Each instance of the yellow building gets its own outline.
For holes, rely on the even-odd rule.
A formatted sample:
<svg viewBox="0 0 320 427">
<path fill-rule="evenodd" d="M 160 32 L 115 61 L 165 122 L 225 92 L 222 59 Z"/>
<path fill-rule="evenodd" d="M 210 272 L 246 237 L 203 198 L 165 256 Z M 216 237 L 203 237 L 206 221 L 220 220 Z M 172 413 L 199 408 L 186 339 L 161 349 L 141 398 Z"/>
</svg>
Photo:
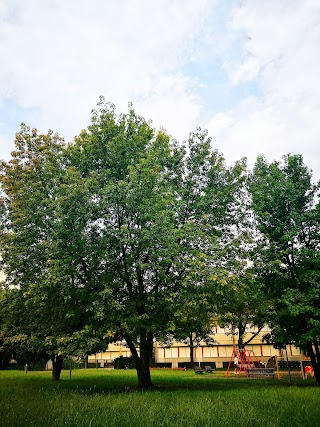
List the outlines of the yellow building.
<svg viewBox="0 0 320 427">
<path fill-rule="evenodd" d="M 210 365 L 215 364 L 216 368 L 221 368 L 226 367 L 232 358 L 233 350 L 236 346 L 237 336 L 227 335 L 224 329 L 218 326 L 214 328 L 214 338 L 215 342 L 211 347 L 203 343 L 194 349 L 194 359 L 196 363 L 205 365 L 206 364 Z M 164 346 L 157 342 L 154 343 L 154 350 L 155 362 L 160 366 L 170 366 L 173 368 L 178 368 L 190 362 L 190 351 L 188 345 L 175 341 L 170 347 Z M 257 360 L 267 362 L 271 356 L 275 356 L 286 357 L 286 351 L 276 349 L 271 345 L 267 344 L 262 341 L 262 336 L 271 330 L 266 325 L 261 331 L 245 348 L 253 352 Z M 108 366 L 116 358 L 120 356 L 127 357 L 131 356 L 130 350 L 126 346 L 124 342 L 120 343 L 110 344 L 106 351 L 89 356 L 88 360 L 90 364 L 94 363 L 101 367 Z M 299 360 L 300 356 L 300 350 L 293 346 L 287 345 L 288 360 Z M 255 331 L 253 328 L 246 336 L 246 340 L 250 338 Z"/>
</svg>

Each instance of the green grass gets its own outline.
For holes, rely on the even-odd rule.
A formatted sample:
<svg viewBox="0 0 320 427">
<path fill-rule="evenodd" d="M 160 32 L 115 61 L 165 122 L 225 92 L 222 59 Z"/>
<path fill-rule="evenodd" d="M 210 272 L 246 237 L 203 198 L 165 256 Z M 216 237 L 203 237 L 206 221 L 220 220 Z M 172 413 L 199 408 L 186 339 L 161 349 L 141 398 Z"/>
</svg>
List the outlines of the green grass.
<svg viewBox="0 0 320 427">
<path fill-rule="evenodd" d="M 294 384 L 290 385 L 287 379 L 278 380 L 266 379 L 248 379 L 231 375 L 228 379 L 221 373 L 197 375 L 190 371 L 153 370 L 152 375 L 153 381 L 157 387 L 154 391 L 137 391 L 135 370 L 115 371 L 99 369 L 73 371 L 71 380 L 68 371 L 63 371 L 60 382 L 52 382 L 50 372 L 30 372 L 26 375 L 21 371 L 0 371 L 0 427 L 24 427 L 33 426 L 44 427 L 73 426 L 82 427 L 115 426 L 120 427 L 133 426 L 180 427 L 212 426 L 227 427 L 231 426 L 262 427 L 288 426 L 318 427 L 320 423 L 320 388 L 316 387 L 313 379 L 305 381 L 294 379 Z"/>
</svg>

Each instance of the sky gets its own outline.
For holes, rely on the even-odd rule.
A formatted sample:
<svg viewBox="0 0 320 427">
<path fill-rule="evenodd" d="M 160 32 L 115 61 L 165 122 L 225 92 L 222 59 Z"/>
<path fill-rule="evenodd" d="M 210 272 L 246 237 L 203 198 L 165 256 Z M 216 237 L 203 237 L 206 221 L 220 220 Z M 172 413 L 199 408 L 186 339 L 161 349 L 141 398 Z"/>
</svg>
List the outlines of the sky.
<svg viewBox="0 0 320 427">
<path fill-rule="evenodd" d="M 90 124 L 91 110 L 96 107 L 100 95 L 114 104 L 119 114 L 127 111 L 128 103 L 132 102 L 137 113 L 152 121 L 156 128 L 164 127 L 173 138 L 182 141 L 199 126 L 208 130 L 214 147 L 224 154 L 228 165 L 245 156 L 251 169 L 257 156 L 263 153 L 268 161 L 280 160 L 283 154 L 302 154 L 307 165 L 313 170 L 315 180 L 320 178 L 320 0 L 59 0 L 0 0 L 0 159 L 8 160 L 14 147 L 14 138 L 22 122 L 43 132 L 52 129 L 69 141 Z"/>
</svg>

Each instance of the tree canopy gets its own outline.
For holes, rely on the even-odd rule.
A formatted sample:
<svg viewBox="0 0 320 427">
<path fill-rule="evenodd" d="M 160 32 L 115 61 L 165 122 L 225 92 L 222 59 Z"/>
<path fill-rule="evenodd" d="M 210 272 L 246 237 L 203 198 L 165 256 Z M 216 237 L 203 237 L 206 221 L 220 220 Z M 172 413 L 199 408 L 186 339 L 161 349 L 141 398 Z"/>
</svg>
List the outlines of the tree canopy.
<svg viewBox="0 0 320 427">
<path fill-rule="evenodd" d="M 263 157 L 258 158 L 251 177 L 250 188 L 252 196 L 253 207 L 262 236 L 260 255 L 260 273 L 266 283 L 266 292 L 275 303 L 275 316 L 272 323 L 274 327 L 274 341 L 279 344 L 294 343 L 306 352 L 311 358 L 317 383 L 320 383 L 320 356 L 318 344 L 320 336 L 320 225 L 320 207 L 318 197 L 318 185 L 312 184 L 310 172 L 299 155 L 285 155 L 282 163 L 274 161 L 269 165 Z"/>
<path fill-rule="evenodd" d="M 246 161 L 241 159 L 231 167 L 226 166 L 222 155 L 214 149 L 206 131 L 199 129 L 189 135 L 188 141 L 179 143 L 138 115 L 130 104 L 127 114 L 117 115 L 114 106 L 101 99 L 97 109 L 93 111 L 90 125 L 68 144 L 51 131 L 44 135 L 24 125 L 16 136 L 16 148 L 10 161 L 1 163 L 0 226 L 1 266 L 7 275 L 7 290 L 1 298 L 0 310 L 4 320 L 1 333 L 12 339 L 22 334 L 29 343 L 38 342 L 58 366 L 53 378 L 58 379 L 63 356 L 69 354 L 87 354 L 113 341 L 125 339 L 134 359 L 140 388 L 151 387 L 150 364 L 153 340 L 173 333 L 179 339 L 190 339 L 191 349 L 199 337 L 204 338 L 216 319 L 239 331 L 239 345 L 243 346 L 246 324 L 262 326 L 270 317 L 270 309 L 277 310 L 272 323 L 274 341 L 293 342 L 307 350 L 316 368 L 319 357 L 319 204 L 317 200 L 317 186 L 311 184 L 311 175 L 300 156 L 286 156 L 283 164 L 275 161 L 269 165 L 263 157 L 258 158 L 247 189 Z M 10 327 L 8 307 L 16 316 Z M 248 268 L 248 260 L 254 261 L 253 268 Z"/>
<path fill-rule="evenodd" d="M 173 324 L 176 294 L 188 287 L 189 294 L 203 284 L 204 276 L 200 274 L 199 266 L 211 268 L 213 258 L 217 259 L 218 243 L 224 226 L 232 220 L 232 203 L 244 170 L 244 164 L 240 163 L 231 168 L 225 166 L 222 156 L 211 148 L 211 142 L 206 133 L 198 129 L 185 144 L 177 144 L 163 131 L 156 131 L 129 106 L 129 113 L 116 116 L 115 107 L 102 101 L 93 113 L 91 125 L 66 146 L 56 134 L 38 135 L 37 131 L 23 126 L 16 139 L 17 149 L 11 161 L 1 164 L 1 182 L 3 191 L 1 244 L 3 249 L 3 264 L 11 285 L 24 290 L 38 305 L 37 322 L 45 315 L 56 328 L 56 334 L 68 336 L 88 326 L 113 340 L 125 338 L 134 358 L 140 387 L 151 387 L 149 361 L 154 337 L 163 335 Z"/>
</svg>

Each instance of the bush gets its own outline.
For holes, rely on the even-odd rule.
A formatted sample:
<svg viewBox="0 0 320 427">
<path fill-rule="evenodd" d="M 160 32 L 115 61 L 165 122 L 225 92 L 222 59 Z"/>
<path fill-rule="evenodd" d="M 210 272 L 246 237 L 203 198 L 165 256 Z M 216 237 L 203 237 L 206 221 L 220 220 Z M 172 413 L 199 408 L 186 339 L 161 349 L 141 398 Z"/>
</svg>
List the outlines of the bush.
<svg viewBox="0 0 320 427">
<path fill-rule="evenodd" d="M 132 357 L 127 357 L 119 356 L 119 357 L 114 359 L 113 363 L 114 367 L 114 369 L 134 369 L 135 365 Z"/>
</svg>

